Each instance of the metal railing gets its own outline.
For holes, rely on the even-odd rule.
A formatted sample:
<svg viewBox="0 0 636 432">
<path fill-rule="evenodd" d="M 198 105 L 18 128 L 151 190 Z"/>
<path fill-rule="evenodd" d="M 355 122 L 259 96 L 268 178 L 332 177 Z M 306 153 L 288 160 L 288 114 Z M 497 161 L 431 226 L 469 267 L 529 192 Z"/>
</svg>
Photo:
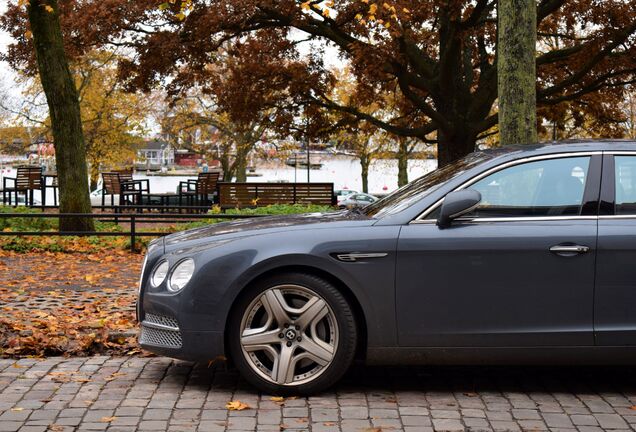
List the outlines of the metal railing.
<svg viewBox="0 0 636 432">
<path fill-rule="evenodd" d="M 188 213 L 124 213 L 120 212 L 108 213 L 0 213 L 0 219 L 35 218 L 58 219 L 76 217 L 97 219 L 101 222 L 128 223 L 130 227 L 129 231 L 0 231 L 0 236 L 111 236 L 130 237 L 131 251 L 136 251 L 135 245 L 137 237 L 160 237 L 173 233 L 168 231 L 163 232 L 143 231 L 138 231 L 136 225 L 140 223 L 176 223 L 191 222 L 208 219 L 242 219 L 266 216 L 267 215 L 249 215 L 218 213 L 200 213 L 196 214 Z M 184 206 L 174 206 L 173 209 L 192 210 L 209 210 L 209 207 Z M 148 206 L 125 206 L 126 209 L 142 210 Z"/>
</svg>

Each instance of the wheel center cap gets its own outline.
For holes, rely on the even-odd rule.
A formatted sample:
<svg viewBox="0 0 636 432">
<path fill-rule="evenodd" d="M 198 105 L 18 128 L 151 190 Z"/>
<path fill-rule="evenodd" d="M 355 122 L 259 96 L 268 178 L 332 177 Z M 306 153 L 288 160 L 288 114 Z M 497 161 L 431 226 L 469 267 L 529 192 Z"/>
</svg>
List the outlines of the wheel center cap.
<svg viewBox="0 0 636 432">
<path fill-rule="evenodd" d="M 285 334 L 285 337 L 290 341 L 294 340 L 296 337 L 296 331 L 292 329 L 288 329 Z"/>
</svg>

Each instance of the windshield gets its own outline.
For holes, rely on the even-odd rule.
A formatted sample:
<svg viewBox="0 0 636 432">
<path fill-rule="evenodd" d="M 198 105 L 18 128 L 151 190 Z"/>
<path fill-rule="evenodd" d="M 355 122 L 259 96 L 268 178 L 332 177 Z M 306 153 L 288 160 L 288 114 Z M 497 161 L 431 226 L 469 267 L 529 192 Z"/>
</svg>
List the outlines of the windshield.
<svg viewBox="0 0 636 432">
<path fill-rule="evenodd" d="M 479 164 L 493 157 L 492 153 L 477 152 L 472 153 L 441 168 L 435 170 L 409 183 L 383 198 L 363 208 L 361 211 L 365 215 L 378 218 L 399 212 L 431 193 L 452 179 Z"/>
</svg>

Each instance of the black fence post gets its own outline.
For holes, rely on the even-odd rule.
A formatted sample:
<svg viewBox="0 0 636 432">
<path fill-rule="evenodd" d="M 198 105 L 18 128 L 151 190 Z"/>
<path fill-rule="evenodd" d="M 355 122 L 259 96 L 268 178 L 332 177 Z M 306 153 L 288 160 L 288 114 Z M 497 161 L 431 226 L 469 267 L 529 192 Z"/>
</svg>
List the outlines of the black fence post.
<svg viewBox="0 0 636 432">
<path fill-rule="evenodd" d="M 136 251 L 135 246 L 135 214 L 131 213 L 130 228 L 131 253 Z"/>
</svg>

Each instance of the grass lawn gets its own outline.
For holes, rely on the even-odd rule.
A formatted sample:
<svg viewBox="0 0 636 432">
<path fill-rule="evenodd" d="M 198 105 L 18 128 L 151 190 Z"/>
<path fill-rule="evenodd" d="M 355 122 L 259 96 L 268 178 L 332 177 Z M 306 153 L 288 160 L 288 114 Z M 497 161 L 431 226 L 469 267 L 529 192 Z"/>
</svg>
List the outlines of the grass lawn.
<svg viewBox="0 0 636 432">
<path fill-rule="evenodd" d="M 130 250 L 130 238 L 125 236 L 26 236 L 2 235 L 0 239 L 0 250 L 20 252 L 79 252 L 92 253 L 105 249 Z M 333 211 L 332 206 L 302 205 L 274 205 L 254 208 L 240 209 L 228 209 L 224 214 L 233 215 L 282 215 Z M 56 218 L 15 217 L 15 218 L 0 218 L 0 231 L 7 232 L 34 231 L 58 231 L 58 222 Z M 221 222 L 229 220 L 225 218 L 212 218 L 193 222 L 172 224 L 159 222 L 151 224 L 143 223 L 143 232 L 156 232 L 160 235 Z M 95 221 L 96 231 L 105 232 L 128 232 L 128 224 L 120 225 L 115 223 Z M 20 207 L 0 206 L 0 213 L 26 213 L 37 214 L 42 210 Z M 150 237 L 137 238 L 136 249 L 143 252 L 147 243 L 153 238 Z M 220 213 L 220 208 L 214 207 L 207 213 L 214 214 Z M 137 232 L 142 230 L 137 226 Z"/>
</svg>

